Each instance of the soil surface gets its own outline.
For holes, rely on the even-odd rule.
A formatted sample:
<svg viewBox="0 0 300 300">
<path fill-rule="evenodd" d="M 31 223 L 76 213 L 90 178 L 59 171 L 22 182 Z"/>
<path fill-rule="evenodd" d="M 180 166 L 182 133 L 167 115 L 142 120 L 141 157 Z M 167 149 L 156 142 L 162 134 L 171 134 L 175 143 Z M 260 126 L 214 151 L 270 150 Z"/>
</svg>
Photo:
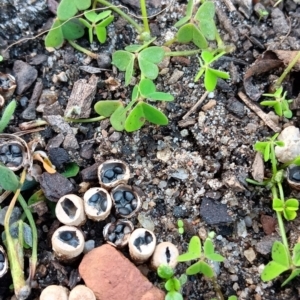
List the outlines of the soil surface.
<svg viewBox="0 0 300 300">
<path fill-rule="evenodd" d="M 49 27 L 54 16 L 55 1 L 4 1 L 0 4 L 0 46 L 4 60 L 0 65 L 0 72 L 14 75 L 17 79 L 18 87 L 13 97 L 18 100 L 17 111 L 4 133 L 17 133 L 21 131 L 20 124 L 38 119 L 46 120 L 47 124 L 37 131 L 21 135 L 28 142 L 39 141 L 36 149 L 45 151 L 61 173 L 67 163 L 74 162 L 81 168 L 78 175 L 69 179 L 72 191 L 81 196 L 86 181 L 89 187 L 99 186 L 96 174 L 97 165 L 109 159 L 121 159 L 129 165 L 131 173 L 129 184 L 135 187 L 141 194 L 143 202 L 140 211 L 130 219 L 136 227 L 153 228 L 158 242 L 169 241 L 177 245 L 180 253 L 185 252 L 190 238 L 197 234 L 204 240 L 210 230 L 216 232 L 215 247 L 226 259 L 224 263 L 214 264 L 217 280 L 225 299 L 232 295 L 238 295 L 240 299 L 300 299 L 299 279 L 294 279 L 291 284 L 281 288 L 284 277 L 270 282 L 262 282 L 260 274 L 264 266 L 269 262 L 271 246 L 274 240 L 279 240 L 276 215 L 272 209 L 270 191 L 249 185 L 246 181 L 251 175 L 255 153 L 253 146 L 255 142 L 273 136 L 274 132 L 261 118 L 243 102 L 238 93 L 247 94 L 251 103 L 257 105 L 256 93 L 267 93 L 269 87 L 284 69 L 283 65 L 263 72 L 254 72 L 250 83 L 245 78 L 246 72 L 266 50 L 300 50 L 300 5 L 291 0 L 284 1 L 274 9 L 272 1 L 260 2 L 270 14 L 260 19 L 255 10 L 256 1 L 215 1 L 217 9 L 216 20 L 218 30 L 225 44 L 235 49 L 216 62 L 214 67 L 230 72 L 231 80 L 219 80 L 215 91 L 210 93 L 196 109 L 189 112 L 205 92 L 203 81 L 193 82 L 199 66 L 198 57 L 172 57 L 162 68 L 156 82 L 157 90 L 171 93 L 175 98 L 174 102 L 158 103 L 158 107 L 167 115 L 170 123 L 166 126 L 154 126 L 148 123 L 137 132 L 130 133 L 114 131 L 108 120 L 91 123 L 69 123 L 72 129 L 68 131 L 54 116 L 63 116 L 75 82 L 80 79 L 90 80 L 92 75 L 89 67 L 97 68 L 96 92 L 91 105 L 102 99 L 120 99 L 127 103 L 136 77 L 128 88 L 124 86 L 124 72 L 120 72 L 106 61 L 114 51 L 122 49 L 127 45 L 137 43 L 137 36 L 133 28 L 116 14 L 114 22 L 109 26 L 107 43 L 101 45 L 97 42 L 89 45 L 87 35 L 77 42 L 96 53 L 100 53 L 102 58 L 98 62 L 75 50 L 66 43 L 59 50 L 47 51 L 44 46 L 44 33 L 38 37 L 20 42 L 23 37 L 33 37 Z M 53 283 L 71 287 L 82 281 L 77 280 L 77 268 L 80 260 L 68 265 L 57 261 L 52 254 L 51 235 L 60 224 L 53 213 L 54 202 L 48 201 L 48 211 L 42 215 L 34 214 L 38 230 L 38 246 L 39 262 L 30 299 L 37 299 L 44 288 Z M 158 37 L 154 44 L 161 45 L 177 32 L 173 25 L 184 15 L 187 1 L 153 1 L 148 2 L 152 35 Z M 211 299 L 217 296 L 212 283 L 202 276 L 190 276 L 182 291 L 184 299 Z M 105 221 L 97 222 L 90 220 L 81 227 L 87 241 L 94 241 L 96 247 L 105 243 L 102 233 L 104 225 L 119 218 L 113 213 Z M 56 184 L 57 195 L 49 191 L 49 200 L 57 200 L 67 186 L 60 183 L 47 183 L 47 173 L 43 171 L 42 179 L 34 188 L 23 193 L 26 200 L 41 187 L 46 191 Z M 284 84 L 289 99 L 297 99 L 299 91 L 299 73 L 291 72 Z M 300 126 L 297 102 L 293 108 L 293 119 L 269 117 L 280 130 L 288 125 Z M 12 283 L 9 271 L 0 281 L 0 299 L 11 299 L 13 292 L 9 289 Z M 289 242 L 295 243 L 299 234 L 300 218 L 287 225 Z M 124 5 L 131 14 L 140 15 L 136 1 L 113 2 L 118 5 Z M 152 283 L 163 289 L 163 281 L 152 271 L 144 267 L 144 272 Z M 171 50 L 194 49 L 191 45 L 173 44 Z M 178 234 L 177 223 L 179 219 L 184 221 L 184 235 Z M 181 262 L 176 268 L 176 274 L 183 274 L 187 265 Z M 287 195 L 300 196 L 293 190 L 284 186 Z M 44 107 L 40 108 L 41 102 L 39 89 L 45 99 Z M 0 207 L 7 206 L 11 198 L 7 198 Z M 260 107 L 267 114 L 271 111 L 266 108 Z M 121 251 L 128 257 L 127 248 Z M 17 43 L 4 52 L 7 46 Z M 92 109 L 91 116 L 96 116 Z"/>
</svg>

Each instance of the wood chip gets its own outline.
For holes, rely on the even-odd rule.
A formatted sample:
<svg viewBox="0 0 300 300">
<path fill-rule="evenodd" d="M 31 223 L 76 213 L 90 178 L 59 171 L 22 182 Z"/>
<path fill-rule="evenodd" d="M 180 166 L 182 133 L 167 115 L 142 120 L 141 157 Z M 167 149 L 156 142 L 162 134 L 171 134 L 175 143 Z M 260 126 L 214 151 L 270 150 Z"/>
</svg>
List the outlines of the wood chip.
<svg viewBox="0 0 300 300">
<path fill-rule="evenodd" d="M 94 75 L 92 75 L 89 80 L 81 79 L 75 82 L 65 111 L 65 117 L 78 119 L 81 118 L 89 118 L 91 111 L 91 105 L 93 100 L 96 93 L 98 78 Z"/>
</svg>

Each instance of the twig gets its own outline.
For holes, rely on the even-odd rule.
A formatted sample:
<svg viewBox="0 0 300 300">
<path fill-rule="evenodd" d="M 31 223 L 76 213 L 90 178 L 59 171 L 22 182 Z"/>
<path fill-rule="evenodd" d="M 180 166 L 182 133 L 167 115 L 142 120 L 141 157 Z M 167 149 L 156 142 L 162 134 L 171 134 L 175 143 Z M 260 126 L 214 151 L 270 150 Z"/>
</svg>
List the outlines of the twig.
<svg viewBox="0 0 300 300">
<path fill-rule="evenodd" d="M 250 100 L 249 99 L 243 92 L 239 92 L 238 95 L 243 102 L 253 111 L 265 122 L 265 124 L 275 132 L 277 132 L 281 131 L 281 128 L 274 123 L 271 119 L 269 115 L 265 113 L 255 104 Z"/>
<path fill-rule="evenodd" d="M 185 119 L 199 107 L 206 98 L 209 92 L 207 91 L 206 91 L 194 106 L 184 115 L 182 119 Z"/>
</svg>

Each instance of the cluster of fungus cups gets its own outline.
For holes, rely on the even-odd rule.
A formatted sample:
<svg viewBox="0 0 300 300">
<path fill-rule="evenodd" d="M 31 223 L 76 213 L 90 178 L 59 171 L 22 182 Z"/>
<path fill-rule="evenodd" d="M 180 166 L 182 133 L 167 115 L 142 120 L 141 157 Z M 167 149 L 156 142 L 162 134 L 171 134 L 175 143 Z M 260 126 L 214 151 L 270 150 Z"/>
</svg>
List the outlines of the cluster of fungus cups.
<svg viewBox="0 0 300 300">
<path fill-rule="evenodd" d="M 84 224 L 87 218 L 96 221 L 100 221 L 104 220 L 110 215 L 112 207 L 115 207 L 117 215 L 123 218 L 130 218 L 138 211 L 141 206 L 141 200 L 139 196 L 130 186 L 126 185 L 130 176 L 129 166 L 120 160 L 108 160 L 99 166 L 98 171 L 99 182 L 101 187 L 95 187 L 91 188 L 85 192 L 82 198 L 74 194 L 69 194 L 60 198 L 56 206 L 56 215 L 59 221 L 65 225 L 59 228 L 53 233 L 52 240 L 52 247 L 57 257 L 62 260 L 71 260 L 77 257 L 83 252 L 84 246 L 84 239 L 82 233 L 78 227 Z M 134 229 L 133 224 L 128 220 L 117 220 L 117 222 L 108 224 L 104 227 L 103 236 L 107 242 L 116 247 L 123 247 L 127 245 L 131 233 Z"/>
<path fill-rule="evenodd" d="M 56 215 L 59 221 L 65 225 L 57 229 L 52 236 L 52 245 L 54 252 L 58 258 L 65 261 L 74 259 L 82 253 L 84 248 L 84 237 L 81 231 L 78 227 L 84 224 L 87 218 L 96 221 L 101 221 L 106 219 L 114 206 L 117 215 L 123 218 L 107 224 L 103 230 L 103 236 L 107 243 L 118 248 L 122 248 L 128 245 L 131 258 L 137 264 L 143 263 L 151 258 L 151 266 L 156 270 L 160 264 L 167 264 L 174 268 L 177 263 L 178 249 L 172 244 L 167 241 L 156 246 L 156 237 L 152 231 L 142 228 L 134 229 L 133 223 L 128 220 L 138 211 L 141 206 L 141 199 L 139 195 L 131 186 L 127 185 L 130 176 L 129 167 L 123 162 L 119 160 L 109 160 L 100 165 L 98 169 L 98 176 L 101 187 L 93 187 L 86 191 L 82 198 L 73 194 L 66 195 L 59 199 L 56 208 Z"/>
</svg>

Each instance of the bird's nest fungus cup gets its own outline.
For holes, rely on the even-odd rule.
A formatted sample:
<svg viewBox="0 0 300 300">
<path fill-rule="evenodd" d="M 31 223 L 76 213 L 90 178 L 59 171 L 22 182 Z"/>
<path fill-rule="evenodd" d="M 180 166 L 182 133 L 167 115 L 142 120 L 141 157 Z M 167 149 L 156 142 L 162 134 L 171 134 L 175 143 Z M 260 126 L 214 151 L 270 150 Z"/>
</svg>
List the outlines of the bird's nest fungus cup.
<svg viewBox="0 0 300 300">
<path fill-rule="evenodd" d="M 107 243 L 115 247 L 120 248 L 121 248 L 125 247 L 128 243 L 130 236 L 134 229 L 132 222 L 125 220 L 120 219 L 115 222 L 106 224 L 106 225 L 103 230 L 103 236 Z"/>
<path fill-rule="evenodd" d="M 130 218 L 140 209 L 141 205 L 141 201 L 140 197 L 137 192 L 134 191 L 131 186 L 121 184 L 114 188 L 111 192 L 111 196 L 115 206 L 116 212 L 119 215 L 124 218 Z"/>
<path fill-rule="evenodd" d="M 102 187 L 108 190 L 109 190 L 121 184 L 127 184 L 128 181 L 130 177 L 130 170 L 128 165 L 122 161 L 121 160 L 111 159 L 113 160 L 108 160 L 101 164 L 98 168 L 98 176 L 99 182 L 101 186 Z"/>
<path fill-rule="evenodd" d="M 29 166 L 31 162 L 31 154 L 27 144 L 24 140 L 19 137 L 12 134 L 0 134 L 0 162 L 13 171 L 16 171 L 22 168 L 22 167 Z"/>
</svg>

